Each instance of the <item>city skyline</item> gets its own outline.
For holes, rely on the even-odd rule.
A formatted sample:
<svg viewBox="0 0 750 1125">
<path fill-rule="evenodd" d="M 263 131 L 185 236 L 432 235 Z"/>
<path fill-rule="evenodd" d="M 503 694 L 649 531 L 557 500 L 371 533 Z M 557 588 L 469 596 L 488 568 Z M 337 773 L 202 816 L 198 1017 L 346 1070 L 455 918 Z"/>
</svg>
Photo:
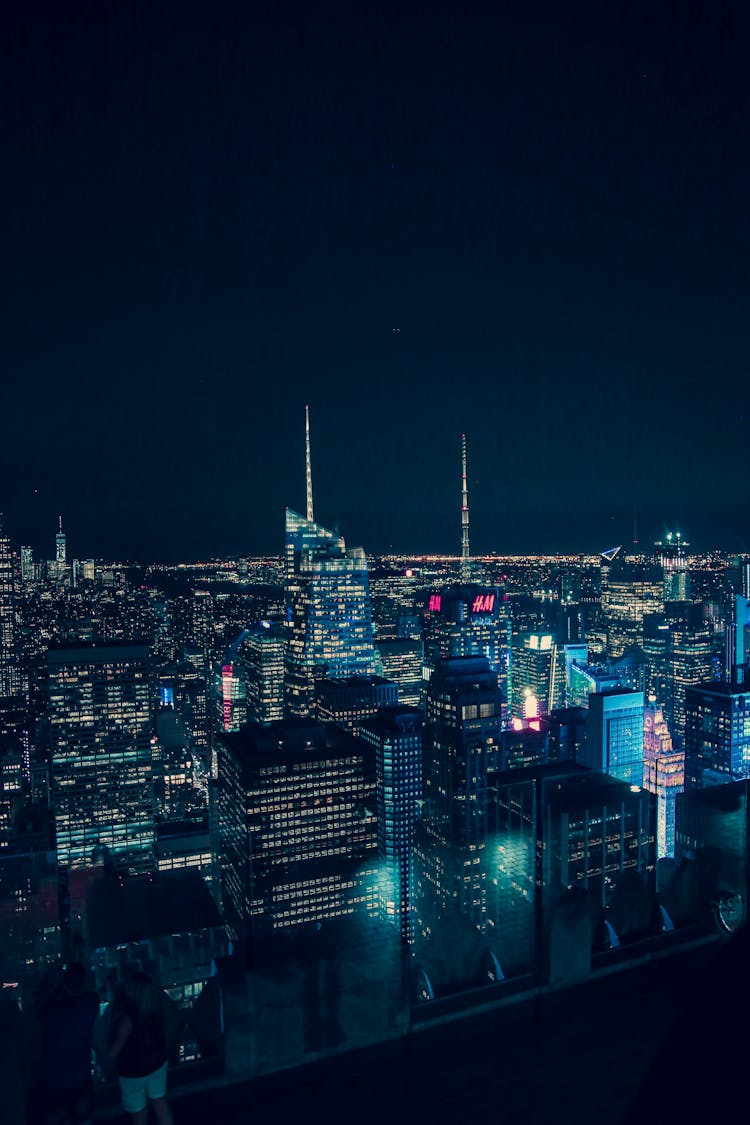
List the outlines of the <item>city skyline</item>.
<svg viewBox="0 0 750 1125">
<path fill-rule="evenodd" d="M 478 552 L 589 548 L 629 539 L 634 508 L 644 537 L 679 522 L 697 542 L 748 549 L 745 311 L 750 158 L 742 112 L 746 86 L 739 7 L 714 20 L 711 13 L 581 5 L 574 13 L 543 5 L 538 13 L 457 14 L 438 5 L 426 16 L 338 9 L 261 14 L 226 3 L 209 20 L 202 5 L 187 0 L 176 21 L 158 4 L 143 12 L 98 7 L 84 18 L 48 4 L 15 13 L 9 28 L 8 176 L 0 187 L 7 232 L 4 282 L 6 398 L 1 507 L 18 540 L 40 543 L 59 511 L 83 554 L 150 559 L 275 551 L 283 536 L 282 508 L 300 506 L 300 410 L 309 401 L 314 429 L 314 469 L 322 519 L 372 550 L 453 550 L 456 442 L 468 433 L 473 548 Z"/>
</svg>

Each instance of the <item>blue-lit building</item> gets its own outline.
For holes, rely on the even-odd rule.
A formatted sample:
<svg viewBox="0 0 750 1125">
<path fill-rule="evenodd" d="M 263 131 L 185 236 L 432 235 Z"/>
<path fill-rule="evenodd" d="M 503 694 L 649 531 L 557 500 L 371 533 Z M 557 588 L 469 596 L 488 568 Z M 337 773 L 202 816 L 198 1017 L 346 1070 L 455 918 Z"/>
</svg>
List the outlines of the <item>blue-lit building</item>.
<svg viewBox="0 0 750 1125">
<path fill-rule="evenodd" d="M 583 762 L 587 766 L 634 786 L 642 787 L 644 767 L 644 692 L 624 689 L 614 689 L 590 694 Z"/>
<path fill-rule="evenodd" d="M 313 714 L 316 680 L 326 677 L 340 679 L 356 676 L 371 676 L 376 673 L 367 561 L 362 548 L 347 549 L 343 537 L 287 508 L 286 515 L 286 565 L 285 598 L 287 621 L 287 642 L 285 658 L 285 702 L 288 715 L 303 717 Z"/>
<path fill-rule="evenodd" d="M 735 781 L 750 777 L 750 683 L 745 682 L 745 668 L 736 668 L 733 683 L 719 682 L 685 688 L 686 725 L 685 730 L 685 785 L 688 790 Z"/>
<path fill-rule="evenodd" d="M 399 706 L 386 709 L 364 721 L 359 728 L 359 737 L 375 748 L 378 839 L 378 852 L 382 866 L 379 879 L 380 907 L 387 919 L 399 926 L 402 938 L 409 942 L 413 941 L 412 865 L 415 827 L 422 790 L 423 712 L 413 707 Z"/>
</svg>

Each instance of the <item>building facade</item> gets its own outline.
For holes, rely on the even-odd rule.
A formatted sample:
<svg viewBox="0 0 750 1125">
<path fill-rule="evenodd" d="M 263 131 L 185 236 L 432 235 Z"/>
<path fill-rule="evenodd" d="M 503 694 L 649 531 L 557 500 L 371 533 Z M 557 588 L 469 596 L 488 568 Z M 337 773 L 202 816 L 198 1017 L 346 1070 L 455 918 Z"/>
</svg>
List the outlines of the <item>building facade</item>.
<svg viewBox="0 0 750 1125">
<path fill-rule="evenodd" d="M 48 658 L 52 798 L 59 864 L 72 868 L 90 865 L 94 853 L 105 847 L 116 865 L 135 872 L 152 866 L 155 835 L 152 756 L 152 724 L 148 650 L 145 645 L 112 643 L 50 648 Z"/>
</svg>

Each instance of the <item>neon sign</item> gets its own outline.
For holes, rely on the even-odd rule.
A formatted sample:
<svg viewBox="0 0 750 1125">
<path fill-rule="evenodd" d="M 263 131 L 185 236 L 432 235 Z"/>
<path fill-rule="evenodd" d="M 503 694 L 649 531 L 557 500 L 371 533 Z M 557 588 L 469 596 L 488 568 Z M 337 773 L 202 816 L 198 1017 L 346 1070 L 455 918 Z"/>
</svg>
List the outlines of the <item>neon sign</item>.
<svg viewBox="0 0 750 1125">
<path fill-rule="evenodd" d="M 480 595 L 476 596 L 472 605 L 472 613 L 483 612 L 492 612 L 495 600 L 495 594 Z"/>
<path fill-rule="evenodd" d="M 441 608 L 441 594 L 431 594 L 429 600 L 429 611 L 434 612 L 439 612 Z"/>
</svg>

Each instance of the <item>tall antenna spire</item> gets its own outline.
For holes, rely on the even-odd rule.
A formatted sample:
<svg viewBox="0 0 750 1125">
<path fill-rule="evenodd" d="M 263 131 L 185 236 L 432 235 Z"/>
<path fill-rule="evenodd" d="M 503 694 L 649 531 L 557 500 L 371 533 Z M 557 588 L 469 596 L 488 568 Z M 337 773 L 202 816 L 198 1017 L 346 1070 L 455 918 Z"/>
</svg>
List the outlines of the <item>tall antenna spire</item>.
<svg viewBox="0 0 750 1125">
<path fill-rule="evenodd" d="M 462 577 L 468 578 L 469 562 L 469 513 L 467 479 L 466 435 L 462 433 L 461 438 L 462 462 L 462 495 L 461 518 L 461 567 Z"/>
<path fill-rule="evenodd" d="M 309 407 L 306 403 L 305 410 L 306 442 L 306 519 L 312 523 L 314 519 L 313 512 L 312 479 L 311 468 L 310 437 L 309 420 Z"/>
</svg>

